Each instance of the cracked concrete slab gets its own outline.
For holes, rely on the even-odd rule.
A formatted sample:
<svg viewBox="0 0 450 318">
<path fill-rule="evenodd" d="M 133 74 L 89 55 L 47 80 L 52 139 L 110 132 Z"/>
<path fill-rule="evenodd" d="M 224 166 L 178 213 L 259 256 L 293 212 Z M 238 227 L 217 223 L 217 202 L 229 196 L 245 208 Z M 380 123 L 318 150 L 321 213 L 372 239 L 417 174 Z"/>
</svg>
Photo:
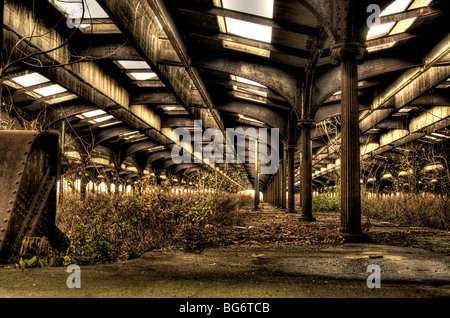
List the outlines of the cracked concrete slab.
<svg viewBox="0 0 450 318">
<path fill-rule="evenodd" d="M 279 246 L 275 244 L 259 245 L 242 245 L 207 249 L 200 253 L 189 253 L 178 250 L 153 250 L 136 259 L 112 264 L 89 266 L 81 266 L 81 289 L 69 289 L 65 283 L 69 275 L 65 267 L 40 269 L 36 268 L 24 269 L 0 269 L 0 297 L 127 297 L 139 298 L 154 297 L 174 298 L 178 297 L 225 298 L 267 297 L 288 298 L 371 297 L 384 298 L 450 297 L 450 257 L 444 254 L 430 252 L 423 249 L 371 244 L 348 243 L 340 245 L 306 246 Z M 370 274 L 366 271 L 369 264 L 378 264 L 381 269 L 381 288 L 368 289 L 366 281 Z"/>
</svg>

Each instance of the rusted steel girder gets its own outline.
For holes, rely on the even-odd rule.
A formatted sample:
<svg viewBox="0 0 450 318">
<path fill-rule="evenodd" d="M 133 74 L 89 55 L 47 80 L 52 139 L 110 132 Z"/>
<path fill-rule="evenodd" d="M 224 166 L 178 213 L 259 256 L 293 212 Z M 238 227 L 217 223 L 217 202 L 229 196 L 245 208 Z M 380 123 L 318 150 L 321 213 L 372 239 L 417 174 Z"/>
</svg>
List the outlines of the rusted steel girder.
<svg viewBox="0 0 450 318">
<path fill-rule="evenodd" d="M 46 132 L 42 133 L 35 131 L 0 131 L 0 180 L 1 184 L 0 191 L 0 259 L 5 260 L 19 252 L 24 237 L 47 237 L 51 244 L 55 244 L 56 185 L 60 172 L 60 161 L 59 138 L 58 134 Z"/>
</svg>

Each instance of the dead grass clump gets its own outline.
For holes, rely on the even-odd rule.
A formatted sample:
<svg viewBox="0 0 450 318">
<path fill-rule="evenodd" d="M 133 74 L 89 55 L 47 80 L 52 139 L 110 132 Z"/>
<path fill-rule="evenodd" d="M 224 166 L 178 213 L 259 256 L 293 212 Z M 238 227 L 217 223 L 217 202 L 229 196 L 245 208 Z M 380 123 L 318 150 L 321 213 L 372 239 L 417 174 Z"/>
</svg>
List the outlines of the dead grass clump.
<svg viewBox="0 0 450 318">
<path fill-rule="evenodd" d="M 429 194 L 401 194 L 392 196 L 378 196 L 365 199 L 362 206 L 363 214 L 370 219 L 374 219 L 391 222 L 404 226 L 413 226 L 426 227 L 445 230 L 450 230 L 450 200 L 449 196 Z"/>
<path fill-rule="evenodd" d="M 57 219 L 57 225 L 68 237 L 71 242 L 67 253 L 79 263 L 96 264 L 134 258 L 149 250 L 175 245 L 189 250 L 200 249 L 222 243 L 221 234 L 224 228 L 240 223 L 238 209 L 250 203 L 251 199 L 245 196 L 228 193 L 203 193 L 199 192 L 176 194 L 169 189 L 156 187 L 133 196 L 121 193 L 101 193 L 89 194 L 83 199 L 77 194 L 65 194 L 64 199 L 60 207 Z"/>
</svg>

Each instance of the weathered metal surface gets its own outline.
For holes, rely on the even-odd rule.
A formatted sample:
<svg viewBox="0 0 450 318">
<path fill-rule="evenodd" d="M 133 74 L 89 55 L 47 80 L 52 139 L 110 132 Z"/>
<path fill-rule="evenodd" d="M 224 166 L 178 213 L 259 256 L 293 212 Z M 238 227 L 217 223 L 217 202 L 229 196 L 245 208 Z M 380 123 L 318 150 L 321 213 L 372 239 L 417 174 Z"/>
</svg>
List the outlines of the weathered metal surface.
<svg viewBox="0 0 450 318">
<path fill-rule="evenodd" d="M 0 191 L 0 259 L 5 260 L 19 251 L 22 240 L 26 236 L 46 236 L 52 243 L 55 233 L 56 197 L 56 182 L 59 172 L 59 154 L 58 135 L 53 133 L 41 133 L 34 131 L 7 131 L 0 131 L 0 180 L 1 184 Z"/>
</svg>

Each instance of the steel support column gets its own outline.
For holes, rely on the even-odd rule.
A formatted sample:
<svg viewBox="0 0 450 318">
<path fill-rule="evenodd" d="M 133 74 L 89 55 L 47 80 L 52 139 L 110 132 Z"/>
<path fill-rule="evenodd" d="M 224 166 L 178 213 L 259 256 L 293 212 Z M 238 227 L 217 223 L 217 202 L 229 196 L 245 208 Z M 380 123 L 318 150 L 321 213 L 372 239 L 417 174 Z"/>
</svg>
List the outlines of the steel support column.
<svg viewBox="0 0 450 318">
<path fill-rule="evenodd" d="M 294 145 L 288 145 L 287 147 L 288 161 L 288 208 L 287 212 L 291 213 L 295 213 L 295 207 L 294 186 L 294 168 L 295 152 L 296 146 Z"/>
<path fill-rule="evenodd" d="M 316 221 L 312 214 L 312 163 L 311 136 L 311 132 L 310 130 L 313 125 L 313 122 L 309 120 L 303 120 L 300 125 L 301 129 L 302 146 L 301 175 L 301 200 L 302 212 L 299 221 Z"/>
<path fill-rule="evenodd" d="M 255 190 L 254 205 L 254 209 L 258 209 L 259 207 L 260 198 L 259 193 L 259 148 L 258 141 L 256 138 L 255 143 L 255 182 L 254 186 Z"/>
<path fill-rule="evenodd" d="M 278 208 L 281 208 L 281 174 L 279 170 L 276 175 L 276 179 L 277 195 L 277 200 L 276 204 Z"/>
<path fill-rule="evenodd" d="M 281 207 L 282 209 L 286 209 L 286 150 L 284 144 L 281 145 L 282 148 L 282 152 L 281 150 L 282 155 L 280 168 L 281 180 Z"/>
<path fill-rule="evenodd" d="M 341 232 L 350 235 L 360 235 L 362 231 L 361 224 L 360 172 L 360 157 L 358 103 L 358 68 L 357 61 L 364 56 L 365 50 L 364 46 L 358 43 L 345 43 L 335 45 L 333 48 L 332 60 L 341 62 L 341 88 L 342 92 L 341 109 L 341 137 L 342 135 L 341 147 Z"/>
</svg>

